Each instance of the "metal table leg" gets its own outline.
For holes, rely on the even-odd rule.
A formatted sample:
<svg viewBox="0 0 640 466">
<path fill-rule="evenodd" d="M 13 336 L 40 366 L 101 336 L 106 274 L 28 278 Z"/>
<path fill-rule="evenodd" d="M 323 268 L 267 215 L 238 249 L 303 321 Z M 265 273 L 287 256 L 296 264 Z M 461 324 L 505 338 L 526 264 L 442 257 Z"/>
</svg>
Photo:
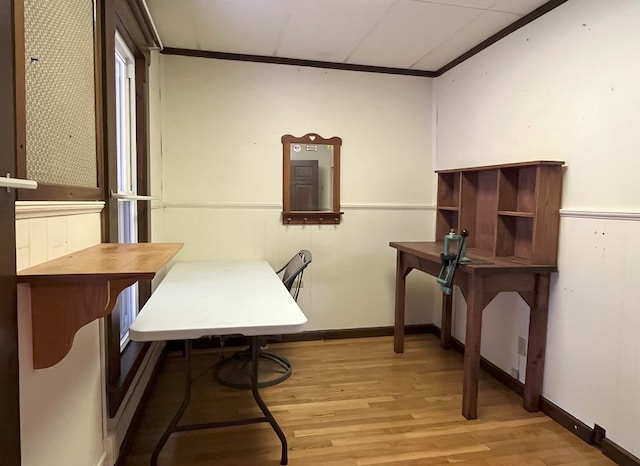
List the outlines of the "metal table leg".
<svg viewBox="0 0 640 466">
<path fill-rule="evenodd" d="M 182 403 L 155 447 L 153 451 L 150 464 L 152 466 L 156 466 L 158 456 L 165 444 L 171 434 L 176 431 L 177 424 L 187 407 L 190 401 L 191 389 L 191 371 L 190 367 L 191 347 L 191 340 L 184 340 L 185 349 L 184 384 L 184 397 Z"/>
<path fill-rule="evenodd" d="M 172 433 L 195 430 L 268 422 L 280 440 L 282 445 L 281 456 L 281 465 L 286 465 L 288 461 L 288 450 L 286 436 L 269 410 L 259 393 L 258 386 L 259 337 L 253 336 L 251 340 L 252 361 L 251 388 L 253 397 L 263 414 L 263 417 L 249 418 L 218 422 L 214 422 L 186 425 L 177 425 L 189 404 L 191 396 L 191 340 L 185 340 L 185 353 L 184 382 L 185 386 L 183 401 L 154 449 L 151 458 L 150 466 L 156 466 L 159 454 Z"/>
<path fill-rule="evenodd" d="M 288 454 L 287 441 L 285 435 L 277 423 L 275 419 L 260 396 L 258 389 L 258 372 L 259 350 L 259 344 L 258 337 L 253 336 L 251 339 L 252 363 L 251 388 L 254 399 L 260 408 L 265 417 L 265 420 L 270 424 L 282 443 L 281 465 L 286 465 L 288 462 Z"/>
</svg>

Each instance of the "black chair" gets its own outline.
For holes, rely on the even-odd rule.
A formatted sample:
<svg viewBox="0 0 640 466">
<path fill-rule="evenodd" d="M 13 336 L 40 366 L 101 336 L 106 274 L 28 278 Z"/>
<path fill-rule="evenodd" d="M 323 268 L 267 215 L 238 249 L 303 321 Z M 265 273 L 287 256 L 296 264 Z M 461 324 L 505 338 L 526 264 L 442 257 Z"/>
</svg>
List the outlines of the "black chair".
<svg viewBox="0 0 640 466">
<path fill-rule="evenodd" d="M 223 385 L 235 388 L 246 389 L 251 388 L 251 359 L 252 351 L 251 347 L 237 352 L 230 357 L 221 359 L 215 366 L 214 373 L 216 380 Z M 259 364 L 258 383 L 259 388 L 269 387 L 280 383 L 289 378 L 292 372 L 291 363 L 284 357 L 263 350 L 269 340 L 280 340 L 280 336 L 266 336 L 254 340 L 259 344 L 258 353 L 260 360 Z M 287 290 L 292 294 L 293 298 L 297 300 L 302 282 L 303 272 L 312 260 L 311 252 L 307 250 L 301 250 L 288 261 L 285 266 L 278 270 L 276 274 L 282 274 L 282 281 Z"/>
</svg>

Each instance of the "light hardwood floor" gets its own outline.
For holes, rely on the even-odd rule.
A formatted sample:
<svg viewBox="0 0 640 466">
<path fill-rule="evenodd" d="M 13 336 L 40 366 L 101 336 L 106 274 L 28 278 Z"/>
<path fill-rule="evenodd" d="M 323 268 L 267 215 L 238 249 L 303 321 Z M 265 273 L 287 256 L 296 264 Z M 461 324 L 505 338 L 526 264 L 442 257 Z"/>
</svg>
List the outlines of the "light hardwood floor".
<svg viewBox="0 0 640 466">
<path fill-rule="evenodd" d="M 268 350 L 288 357 L 294 366 L 293 377 L 279 385 L 261 390 L 261 394 L 285 433 L 289 443 L 289 465 L 427 465 L 458 463 L 476 465 L 613 465 L 597 449 L 586 444 L 542 413 L 529 413 L 522 408 L 520 398 L 484 373 L 480 377 L 478 420 L 466 421 L 461 414 L 462 356 L 455 352 L 441 350 L 433 334 L 406 337 L 404 354 L 394 354 L 392 337 L 272 344 Z M 172 434 L 160 455 L 158 465 L 215 466 L 279 465 L 280 443 L 267 423 Z M 151 451 L 182 399 L 183 358 L 169 354 L 144 410 L 143 418 L 129 451 L 120 464 L 124 466 L 148 466 Z M 193 356 L 193 398 L 183 420 L 189 424 L 259 414 L 249 392 L 219 386 L 213 379 L 211 367 L 219 356 L 214 352 L 204 352 Z"/>
</svg>

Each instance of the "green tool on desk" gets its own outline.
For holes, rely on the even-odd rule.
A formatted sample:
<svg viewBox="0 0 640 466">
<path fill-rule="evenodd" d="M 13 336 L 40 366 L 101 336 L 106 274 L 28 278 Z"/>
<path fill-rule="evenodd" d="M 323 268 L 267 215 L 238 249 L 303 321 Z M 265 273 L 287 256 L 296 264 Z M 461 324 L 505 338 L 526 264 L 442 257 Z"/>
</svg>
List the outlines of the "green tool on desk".
<svg viewBox="0 0 640 466">
<path fill-rule="evenodd" d="M 469 231 L 463 228 L 458 236 L 453 229 L 448 234 L 444 236 L 444 251 L 441 255 L 441 261 L 442 267 L 437 280 L 444 294 L 451 295 L 453 287 L 453 281 L 456 269 L 460 262 L 467 262 L 470 260 L 465 257 L 466 249 L 465 245 L 466 239 L 469 235 Z M 458 242 L 456 253 L 451 253 L 451 242 Z"/>
</svg>

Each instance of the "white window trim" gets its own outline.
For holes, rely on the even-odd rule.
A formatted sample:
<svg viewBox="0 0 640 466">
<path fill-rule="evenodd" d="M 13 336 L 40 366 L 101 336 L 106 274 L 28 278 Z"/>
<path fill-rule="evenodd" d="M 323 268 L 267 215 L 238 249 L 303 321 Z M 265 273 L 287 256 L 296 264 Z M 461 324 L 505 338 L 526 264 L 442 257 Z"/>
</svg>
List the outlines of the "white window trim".
<svg viewBox="0 0 640 466">
<path fill-rule="evenodd" d="M 137 243 L 137 202 L 135 198 L 137 194 L 136 133 L 135 78 L 135 58 L 120 35 L 116 30 L 115 41 L 116 81 L 117 165 L 117 196 L 129 195 L 135 199 L 118 199 L 118 241 L 124 243 Z M 128 327 L 135 317 L 138 311 L 138 288 L 136 283 L 122 292 L 118 300 L 118 306 L 121 310 L 120 349 L 123 351 L 129 341 L 128 331 L 123 326 Z"/>
</svg>

